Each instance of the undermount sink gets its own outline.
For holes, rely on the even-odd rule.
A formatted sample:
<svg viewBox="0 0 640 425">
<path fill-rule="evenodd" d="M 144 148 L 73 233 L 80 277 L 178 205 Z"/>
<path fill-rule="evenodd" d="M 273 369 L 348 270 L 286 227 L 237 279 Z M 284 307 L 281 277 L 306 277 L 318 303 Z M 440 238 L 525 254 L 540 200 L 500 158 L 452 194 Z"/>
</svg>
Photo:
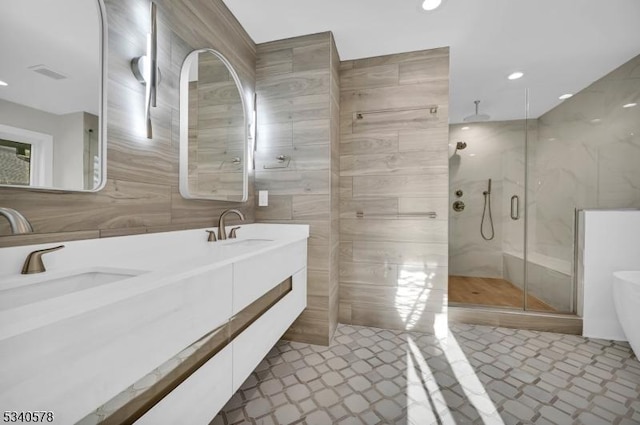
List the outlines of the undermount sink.
<svg viewBox="0 0 640 425">
<path fill-rule="evenodd" d="M 231 241 L 224 244 L 223 246 L 257 246 L 266 244 L 274 241 L 271 239 L 266 239 L 255 238 L 251 239 L 246 239 Z"/>
<path fill-rule="evenodd" d="M 0 311 L 3 311 L 52 298 L 112 283 L 140 275 L 146 271 L 123 269 L 94 267 L 84 269 L 34 275 L 25 275 L 0 284 Z"/>
</svg>

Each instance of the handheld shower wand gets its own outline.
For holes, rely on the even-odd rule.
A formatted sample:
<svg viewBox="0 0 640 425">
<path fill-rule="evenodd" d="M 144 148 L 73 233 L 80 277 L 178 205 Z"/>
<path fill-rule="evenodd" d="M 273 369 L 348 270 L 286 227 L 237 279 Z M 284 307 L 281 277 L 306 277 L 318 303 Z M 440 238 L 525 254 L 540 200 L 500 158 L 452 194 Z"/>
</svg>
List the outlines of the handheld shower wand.
<svg viewBox="0 0 640 425">
<path fill-rule="evenodd" d="M 493 225 L 491 206 L 491 188 L 492 180 L 488 178 L 488 183 L 487 190 L 483 192 L 484 200 L 484 204 L 482 216 L 480 229 L 481 235 L 483 239 L 488 241 L 493 240 L 495 236 L 494 223 Z M 490 234 L 485 236 L 484 230 L 485 217 L 487 217 L 490 225 Z"/>
<path fill-rule="evenodd" d="M 488 186 L 487 190 L 483 192 L 483 195 L 490 195 L 491 193 L 492 179 L 488 179 Z"/>
</svg>

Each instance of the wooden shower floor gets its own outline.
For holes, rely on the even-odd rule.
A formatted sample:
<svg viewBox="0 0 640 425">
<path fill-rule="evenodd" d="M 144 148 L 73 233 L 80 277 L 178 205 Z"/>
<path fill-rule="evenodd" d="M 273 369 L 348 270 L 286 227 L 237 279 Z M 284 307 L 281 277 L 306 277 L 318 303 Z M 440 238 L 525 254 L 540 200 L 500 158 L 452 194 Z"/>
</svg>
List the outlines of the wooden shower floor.
<svg viewBox="0 0 640 425">
<path fill-rule="evenodd" d="M 522 308 L 523 302 L 523 291 L 511 283 L 503 279 L 495 278 L 469 277 L 463 276 L 449 276 L 448 291 L 448 296 L 449 302 L 456 303 Z M 527 295 L 527 309 L 552 312 L 557 310 L 532 295 Z"/>
</svg>

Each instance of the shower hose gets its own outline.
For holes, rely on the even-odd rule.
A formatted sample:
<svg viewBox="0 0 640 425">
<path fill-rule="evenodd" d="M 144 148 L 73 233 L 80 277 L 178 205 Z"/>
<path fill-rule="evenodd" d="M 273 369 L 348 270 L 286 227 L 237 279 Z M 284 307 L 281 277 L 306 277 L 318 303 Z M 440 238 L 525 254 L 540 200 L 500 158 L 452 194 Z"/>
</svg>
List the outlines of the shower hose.
<svg viewBox="0 0 640 425">
<path fill-rule="evenodd" d="M 483 239 L 489 241 L 494 239 L 495 234 L 491 208 L 491 194 L 490 189 L 483 192 L 484 198 L 484 204 L 482 216 L 480 229 L 481 235 Z M 487 216 L 490 226 L 490 236 L 485 235 L 484 228 L 485 219 Z M 489 189 L 491 184 L 489 183 Z"/>
</svg>

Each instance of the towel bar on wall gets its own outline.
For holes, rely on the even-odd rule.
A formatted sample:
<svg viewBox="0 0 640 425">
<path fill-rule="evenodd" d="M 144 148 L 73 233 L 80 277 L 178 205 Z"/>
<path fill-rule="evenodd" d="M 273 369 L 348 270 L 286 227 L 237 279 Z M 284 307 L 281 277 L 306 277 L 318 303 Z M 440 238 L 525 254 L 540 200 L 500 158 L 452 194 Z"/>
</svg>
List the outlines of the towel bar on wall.
<svg viewBox="0 0 640 425">
<path fill-rule="evenodd" d="M 429 212 L 419 213 L 409 213 L 387 214 L 367 214 L 366 217 L 369 218 L 428 218 L 433 219 L 437 218 L 437 213 L 433 211 Z M 365 218 L 365 213 L 362 211 L 356 211 L 356 218 Z"/>
<path fill-rule="evenodd" d="M 365 116 L 370 115 L 382 114 L 413 111 L 429 110 L 430 115 L 437 115 L 438 111 L 438 105 L 427 105 L 429 106 L 422 107 L 402 109 L 391 109 L 368 111 L 357 112 L 354 114 L 356 120 L 361 120 L 365 118 Z"/>
<path fill-rule="evenodd" d="M 291 157 L 287 155 L 279 155 L 275 158 L 277 162 L 277 165 L 263 165 L 263 169 L 281 169 L 288 168 L 291 160 Z"/>
</svg>

